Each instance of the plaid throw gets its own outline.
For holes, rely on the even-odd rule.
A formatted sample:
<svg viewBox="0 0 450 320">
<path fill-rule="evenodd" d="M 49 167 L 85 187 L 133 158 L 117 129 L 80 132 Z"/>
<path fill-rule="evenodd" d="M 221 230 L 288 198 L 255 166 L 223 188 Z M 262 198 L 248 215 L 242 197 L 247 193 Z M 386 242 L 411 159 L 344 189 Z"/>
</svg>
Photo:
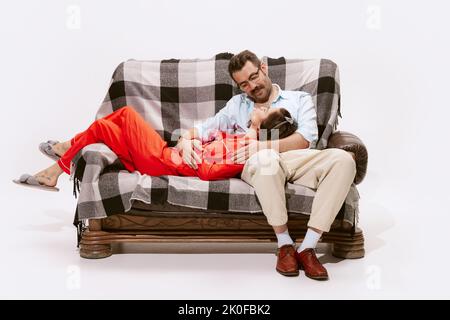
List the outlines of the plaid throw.
<svg viewBox="0 0 450 320">
<path fill-rule="evenodd" d="M 129 60 L 120 64 L 114 72 L 108 92 L 96 115 L 96 119 L 103 117 L 126 105 L 132 106 L 145 118 L 170 145 L 174 145 L 179 133 L 178 129 L 189 129 L 198 122 L 212 116 L 221 109 L 232 96 L 239 93 L 239 89 L 233 83 L 228 74 L 228 62 L 233 54 L 223 52 L 211 59 L 146 61 Z M 115 154 L 105 144 L 92 144 L 80 151 L 72 162 L 72 175 L 75 197 L 79 191 L 75 222 L 90 218 L 102 218 L 110 215 L 129 211 L 135 199 L 147 203 L 164 203 L 200 209 L 250 213 L 262 213 L 261 207 L 252 187 L 241 180 L 236 178 L 218 181 L 203 181 L 195 177 L 162 176 L 154 177 L 126 171 Z M 319 136 L 318 149 L 326 148 L 328 138 L 337 125 L 340 103 L 338 70 L 336 64 L 329 60 L 274 59 L 265 57 L 262 60 L 268 64 L 270 78 L 285 90 L 302 90 L 310 93 L 316 106 L 318 117 Z M 286 186 L 287 207 L 289 212 L 310 214 L 315 191 L 289 182 Z M 357 220 L 359 196 L 356 187 L 353 185 L 338 216 L 354 225 Z"/>
</svg>

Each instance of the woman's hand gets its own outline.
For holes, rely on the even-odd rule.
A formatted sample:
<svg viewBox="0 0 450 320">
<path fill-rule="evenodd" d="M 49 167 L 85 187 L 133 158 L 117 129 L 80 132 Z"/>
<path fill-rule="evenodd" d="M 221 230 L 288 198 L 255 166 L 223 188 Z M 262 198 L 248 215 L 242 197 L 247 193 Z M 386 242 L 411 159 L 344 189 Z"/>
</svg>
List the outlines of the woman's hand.
<svg viewBox="0 0 450 320">
<path fill-rule="evenodd" d="M 253 139 L 258 139 L 258 134 L 259 128 L 254 126 L 252 124 L 247 132 L 244 137 L 246 138 Z"/>
<path fill-rule="evenodd" d="M 265 116 L 265 112 L 262 109 L 258 108 L 254 108 L 250 115 L 251 127 L 259 128 L 261 123 Z"/>
<path fill-rule="evenodd" d="M 250 113 L 249 129 L 246 134 L 245 137 L 252 139 L 258 139 L 258 134 L 260 125 L 264 116 L 264 111 L 261 110 L 257 108 L 256 108 Z"/>
<path fill-rule="evenodd" d="M 183 137 L 180 137 L 176 147 L 182 157 L 184 163 L 185 163 L 194 169 L 198 169 L 198 163 L 201 163 L 201 157 L 197 154 L 196 150 L 202 153 L 202 145 L 200 140 L 196 139 L 187 139 Z"/>
</svg>

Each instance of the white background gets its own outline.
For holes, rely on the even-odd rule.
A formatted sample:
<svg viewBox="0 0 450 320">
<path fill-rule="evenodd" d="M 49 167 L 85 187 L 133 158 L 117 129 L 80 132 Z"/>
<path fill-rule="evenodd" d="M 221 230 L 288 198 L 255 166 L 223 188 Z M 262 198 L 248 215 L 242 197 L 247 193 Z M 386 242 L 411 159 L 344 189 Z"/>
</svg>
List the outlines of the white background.
<svg viewBox="0 0 450 320">
<path fill-rule="evenodd" d="M 449 5 L 444 1 L 289 1 L 285 0 L 271 1 L 142 1 L 27 1 L 19 0 L 2 5 L 0 12 L 1 67 L 0 84 L 2 109 L 1 140 L 3 177 L 0 184 L 3 227 L 1 233 L 0 298 L 142 298 L 161 299 L 243 298 L 284 299 L 349 298 L 449 298 L 450 276 L 447 271 L 450 260 L 447 249 L 449 216 L 448 174 L 449 62 Z M 75 230 L 71 224 L 76 201 L 72 196 L 72 185 L 65 175 L 60 180 L 61 192 L 57 194 L 18 187 L 10 181 L 25 172 L 33 173 L 52 164 L 36 150 L 40 142 L 49 139 L 66 140 L 89 125 L 105 94 L 113 69 L 125 59 L 208 58 L 224 50 L 235 53 L 247 48 L 262 56 L 297 58 L 330 58 L 340 66 L 343 117 L 338 128 L 357 134 L 365 143 L 369 151 L 369 167 L 366 179 L 360 186 L 361 228 L 365 231 L 367 253 L 365 259 L 326 264 L 332 279 L 324 284 L 304 278 L 283 278 L 274 271 L 275 256 L 271 254 L 118 254 L 104 260 L 90 261 L 79 258 L 75 245 Z"/>
</svg>

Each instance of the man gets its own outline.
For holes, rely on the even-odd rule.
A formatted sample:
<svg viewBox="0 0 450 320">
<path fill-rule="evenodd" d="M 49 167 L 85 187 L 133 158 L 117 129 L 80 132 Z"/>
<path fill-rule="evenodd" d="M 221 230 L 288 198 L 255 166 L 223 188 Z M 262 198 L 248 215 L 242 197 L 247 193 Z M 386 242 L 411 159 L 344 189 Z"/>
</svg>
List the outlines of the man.
<svg viewBox="0 0 450 320">
<path fill-rule="evenodd" d="M 277 140 L 248 142 L 236 151 L 233 158 L 236 163 L 245 163 L 241 178 L 253 186 L 269 224 L 273 227 L 278 243 L 276 271 L 285 276 L 297 276 L 301 267 L 307 276 L 317 280 L 328 280 L 328 273 L 316 257 L 315 248 L 323 232 L 328 232 L 347 195 L 356 173 L 355 162 L 351 155 L 343 150 L 335 149 L 315 150 L 318 134 L 315 108 L 309 93 L 298 91 L 284 91 L 268 77 L 268 67 L 258 59 L 254 53 L 246 50 L 232 57 L 229 64 L 229 74 L 244 93 L 235 96 L 214 116 L 184 133 L 177 144 L 184 161 L 195 169 L 200 160 L 195 150 L 201 148 L 200 140 L 208 140 L 213 130 L 230 131 L 240 128 L 244 131 L 248 130 L 246 125 L 253 110 L 259 109 L 266 111 L 274 107 L 282 107 L 288 110 L 298 124 L 298 130 L 289 137 Z M 287 227 L 287 214 L 285 194 L 285 185 L 287 181 L 316 189 L 306 235 L 300 247 L 296 251 Z"/>
</svg>

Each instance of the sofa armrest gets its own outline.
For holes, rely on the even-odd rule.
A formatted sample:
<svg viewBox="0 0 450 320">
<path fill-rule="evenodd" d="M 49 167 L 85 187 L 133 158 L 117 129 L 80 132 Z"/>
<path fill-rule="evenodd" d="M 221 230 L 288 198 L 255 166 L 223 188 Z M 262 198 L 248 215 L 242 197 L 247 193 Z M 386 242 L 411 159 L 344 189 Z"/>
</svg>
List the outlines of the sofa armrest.
<svg viewBox="0 0 450 320">
<path fill-rule="evenodd" d="M 356 167 L 357 171 L 354 182 L 355 184 L 359 184 L 364 178 L 366 174 L 368 162 L 368 153 L 366 148 L 362 141 L 356 136 L 350 133 L 342 131 L 335 131 L 330 137 L 328 141 L 327 148 L 335 148 L 342 149 L 349 152 L 352 152 L 355 156 Z"/>
</svg>

